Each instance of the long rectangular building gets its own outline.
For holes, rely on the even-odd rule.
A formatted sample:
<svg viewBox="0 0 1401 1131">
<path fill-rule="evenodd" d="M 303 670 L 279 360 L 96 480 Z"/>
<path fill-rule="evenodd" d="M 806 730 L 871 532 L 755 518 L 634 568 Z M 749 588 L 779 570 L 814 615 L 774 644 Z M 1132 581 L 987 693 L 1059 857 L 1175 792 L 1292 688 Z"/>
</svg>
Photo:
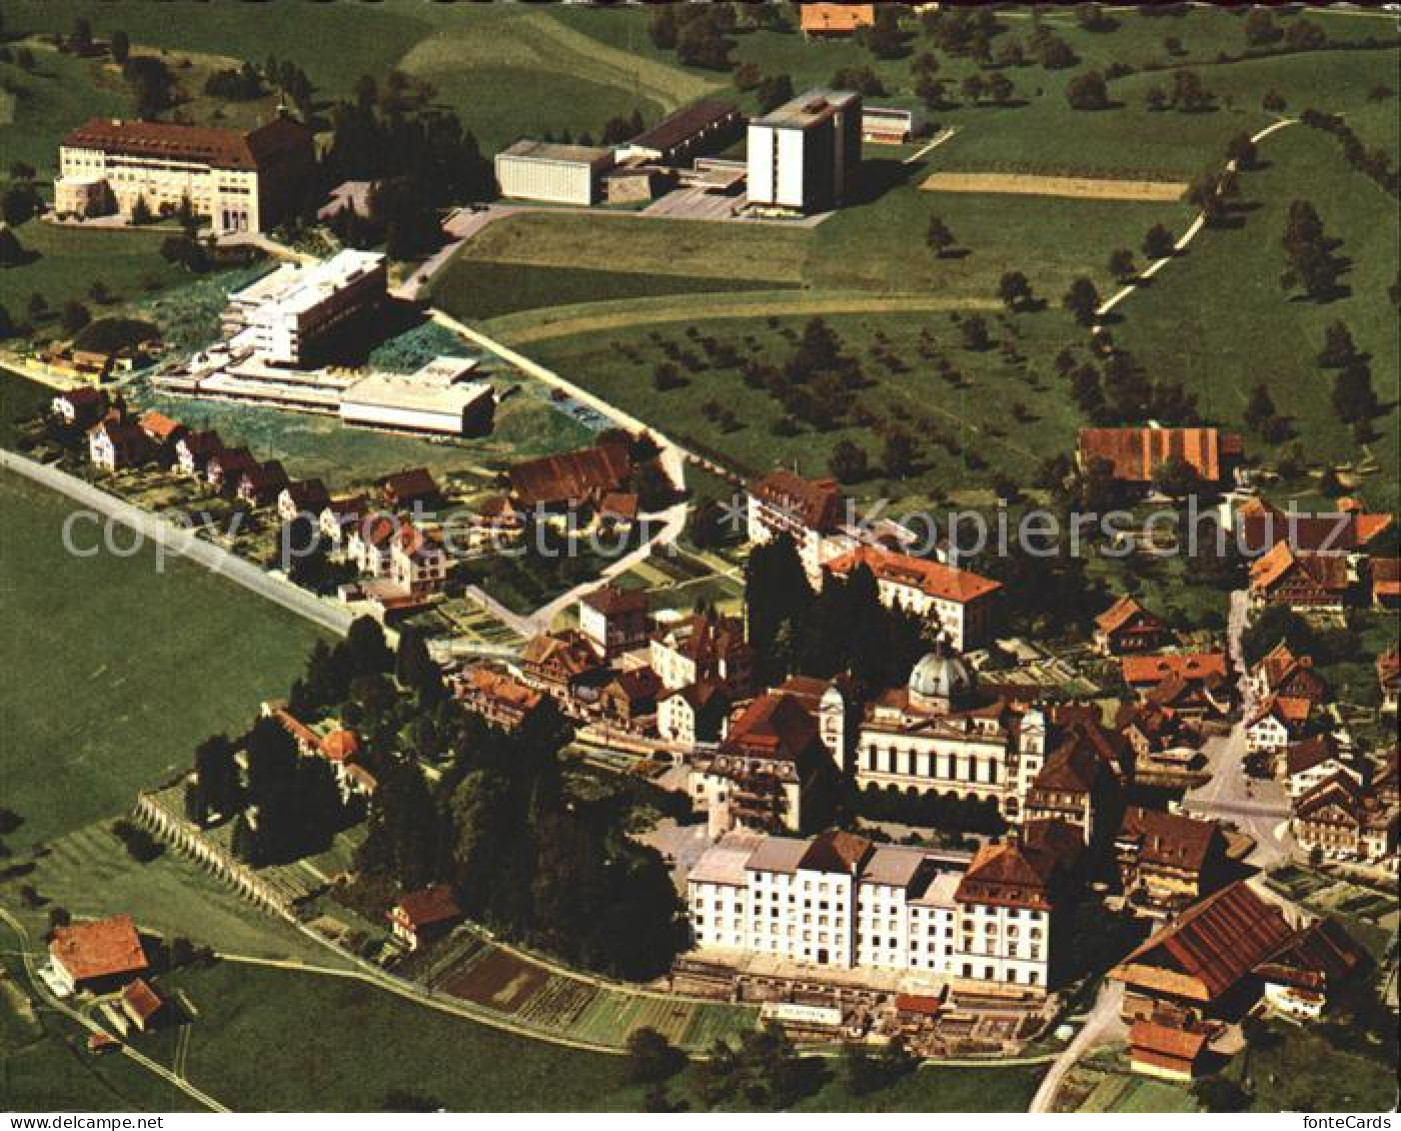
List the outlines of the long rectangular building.
<svg viewBox="0 0 1401 1131">
<path fill-rule="evenodd" d="M 876 843 L 848 832 L 830 831 L 808 840 L 741 832 L 728 834 L 703 854 L 688 877 L 687 901 L 695 945 L 709 961 L 741 963 L 746 957 L 766 958 L 798 967 L 901 972 L 918 977 L 1025 988 L 1041 994 L 1052 981 L 1052 935 L 1058 933 L 1062 864 L 1045 850 L 1011 842 L 986 846 L 972 857 Z"/>
<path fill-rule="evenodd" d="M 130 218 L 138 200 L 143 200 L 153 216 L 178 209 L 186 199 L 195 214 L 209 217 L 214 231 L 265 231 L 277 223 L 295 203 L 314 165 L 313 135 L 309 129 L 290 118 L 280 117 L 250 131 L 117 119 L 94 119 L 68 133 L 59 145 L 59 176 L 55 183 L 55 210 L 59 215 L 94 216 L 116 213 Z"/>
<path fill-rule="evenodd" d="M 523 139 L 495 156 L 495 172 L 502 195 L 510 198 L 586 206 L 597 203 L 600 198 L 600 184 L 603 173 L 614 165 L 614 151 L 599 147 L 560 144 Z"/>
</svg>

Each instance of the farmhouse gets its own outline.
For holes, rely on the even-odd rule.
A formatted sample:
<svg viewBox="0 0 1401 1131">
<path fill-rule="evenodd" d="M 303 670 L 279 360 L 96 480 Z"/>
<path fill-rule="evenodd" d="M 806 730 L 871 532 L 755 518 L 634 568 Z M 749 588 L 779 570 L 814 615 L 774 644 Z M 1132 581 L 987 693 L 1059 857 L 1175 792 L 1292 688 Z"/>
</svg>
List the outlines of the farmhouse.
<svg viewBox="0 0 1401 1131">
<path fill-rule="evenodd" d="M 976 649 L 989 641 L 995 620 L 997 600 L 1003 585 L 969 571 L 957 569 L 938 562 L 868 546 L 861 546 L 828 562 L 826 568 L 835 576 L 847 576 L 862 565 L 874 575 L 882 604 L 908 612 L 925 619 L 935 631 L 957 651 Z"/>
<path fill-rule="evenodd" d="M 721 151 L 737 138 L 741 131 L 743 119 L 738 107 L 729 101 L 702 100 L 674 112 L 627 142 L 616 152 L 619 160 L 641 159 L 669 166 L 688 166 L 697 155 Z"/>
<path fill-rule="evenodd" d="M 157 1023 L 167 1003 L 155 989 L 144 979 L 139 977 L 122 988 L 119 1000 L 120 1009 L 123 1016 L 131 1026 L 142 1032 L 147 1031 Z"/>
<path fill-rule="evenodd" d="M 748 201 L 759 209 L 795 213 L 821 212 L 838 205 L 847 195 L 861 159 L 862 96 L 856 92 L 813 89 L 748 124 Z"/>
<path fill-rule="evenodd" d="M 1170 640 L 1171 632 L 1161 618 L 1148 610 L 1134 598 L 1126 595 L 1095 619 L 1094 640 L 1096 647 L 1108 656 L 1135 652 L 1152 651 L 1161 647 Z"/>
<path fill-rule="evenodd" d="M 559 144 L 522 139 L 494 157 L 496 176 L 502 195 L 509 198 L 585 206 L 599 202 L 601 177 L 615 162 L 615 153 L 607 148 Z"/>
<path fill-rule="evenodd" d="M 280 117 L 248 132 L 154 121 L 92 120 L 65 135 L 59 149 L 60 174 L 55 183 L 55 212 L 79 216 L 96 216 L 115 211 L 129 219 L 138 200 L 143 198 L 152 213 L 174 212 L 186 199 L 196 215 L 208 216 L 215 231 L 264 231 L 273 227 L 294 205 L 315 164 L 312 131 L 287 117 Z"/>
<path fill-rule="evenodd" d="M 1249 574 L 1250 601 L 1258 607 L 1267 604 L 1280 604 L 1296 610 L 1317 609 L 1342 610 L 1355 579 L 1347 554 L 1339 552 L 1315 553 L 1295 550 L 1286 542 L 1281 542 L 1251 564 Z"/>
<path fill-rule="evenodd" d="M 1292 510 L 1284 511 L 1260 499 L 1254 499 L 1237 510 L 1234 521 L 1237 544 L 1246 556 L 1259 556 L 1281 543 L 1286 543 L 1295 550 L 1311 553 L 1326 552 L 1359 552 L 1392 523 L 1391 515 L 1340 509 L 1333 513 L 1303 513 Z"/>
<path fill-rule="evenodd" d="M 450 889 L 444 885 L 435 886 L 407 893 L 399 898 L 389 913 L 389 918 L 393 935 L 412 952 L 445 933 L 462 920 L 463 916 Z"/>
<path fill-rule="evenodd" d="M 1239 435 L 1219 433 L 1216 428 L 1084 428 L 1079 431 L 1077 459 L 1082 471 L 1098 460 L 1107 461 L 1113 480 L 1131 486 L 1145 488 L 1151 485 L 1155 473 L 1170 459 L 1178 459 L 1190 466 L 1204 484 L 1215 485 L 1227 480 L 1243 452 Z"/>
<path fill-rule="evenodd" d="M 800 25 L 803 35 L 812 38 L 847 37 L 852 35 L 859 29 L 873 25 L 875 21 L 875 3 L 834 3 L 812 2 L 800 4 Z"/>
<path fill-rule="evenodd" d="M 81 989 L 101 991 L 112 988 L 147 970 L 149 963 L 131 917 L 124 915 L 107 919 L 72 924 L 55 929 L 49 948 L 52 982 L 64 997 Z"/>
<path fill-rule="evenodd" d="M 512 494 L 517 505 L 526 509 L 564 510 L 597 503 L 606 494 L 617 491 L 624 486 L 632 471 L 631 460 L 624 445 L 609 443 L 573 452 L 543 457 L 515 464 L 508 473 Z"/>
</svg>

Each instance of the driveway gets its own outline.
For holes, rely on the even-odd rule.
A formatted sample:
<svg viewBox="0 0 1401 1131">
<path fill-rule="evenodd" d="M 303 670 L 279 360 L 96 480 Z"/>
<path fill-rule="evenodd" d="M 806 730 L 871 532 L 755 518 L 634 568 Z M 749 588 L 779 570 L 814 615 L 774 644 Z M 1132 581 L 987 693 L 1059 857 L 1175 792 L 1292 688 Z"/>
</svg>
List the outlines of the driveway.
<svg viewBox="0 0 1401 1131">
<path fill-rule="evenodd" d="M 1080 1030 L 1055 1061 L 1041 1083 L 1029 1107 L 1031 1113 L 1044 1113 L 1052 1110 L 1055 1097 L 1067 1073 L 1085 1054 L 1095 1048 L 1124 1040 L 1128 1029 L 1120 1017 L 1124 988 L 1123 984 L 1106 980 L 1102 984 L 1093 1006 L 1084 1020 Z"/>
</svg>

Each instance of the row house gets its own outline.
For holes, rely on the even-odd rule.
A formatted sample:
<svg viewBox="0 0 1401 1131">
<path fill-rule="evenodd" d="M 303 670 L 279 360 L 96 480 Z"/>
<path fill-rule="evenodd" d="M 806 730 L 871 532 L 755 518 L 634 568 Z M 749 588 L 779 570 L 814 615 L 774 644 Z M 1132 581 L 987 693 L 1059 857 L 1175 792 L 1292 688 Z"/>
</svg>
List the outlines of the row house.
<svg viewBox="0 0 1401 1131">
<path fill-rule="evenodd" d="M 926 621 L 938 636 L 946 640 L 957 652 L 972 650 L 987 644 L 992 638 L 1002 584 L 972 572 L 929 560 L 870 546 L 861 546 L 829 561 L 825 567 L 835 576 L 846 577 L 863 566 L 873 574 L 882 605 L 910 613 Z"/>
<path fill-rule="evenodd" d="M 812 969 L 891 971 L 926 975 L 931 982 L 953 979 L 956 986 L 974 992 L 1011 986 L 1038 996 L 1053 982 L 1052 948 L 1062 921 L 1064 885 L 1060 864 L 1044 852 L 1016 843 L 987 845 L 973 858 L 873 842 L 852 833 L 830 831 L 808 840 L 732 832 L 704 854 L 688 876 L 687 903 L 695 946 L 708 961 L 740 963 L 752 957 L 784 961 Z"/>
<path fill-rule="evenodd" d="M 1170 643 L 1173 635 L 1166 623 L 1158 616 L 1147 609 L 1134 597 L 1125 595 L 1095 619 L 1094 643 L 1097 649 L 1105 655 L 1117 655 L 1155 651 Z"/>
</svg>

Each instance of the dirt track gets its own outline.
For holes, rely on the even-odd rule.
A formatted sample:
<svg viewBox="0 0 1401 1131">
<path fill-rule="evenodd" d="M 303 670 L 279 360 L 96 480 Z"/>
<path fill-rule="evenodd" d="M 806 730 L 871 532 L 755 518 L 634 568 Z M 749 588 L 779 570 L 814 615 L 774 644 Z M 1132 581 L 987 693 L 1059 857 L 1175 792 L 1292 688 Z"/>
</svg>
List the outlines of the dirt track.
<svg viewBox="0 0 1401 1131">
<path fill-rule="evenodd" d="M 931 175 L 919 186 L 925 191 L 1049 196 L 1066 198 L 1152 202 L 1170 202 L 1178 200 L 1188 187 L 1185 183 L 1021 174 L 940 172 Z"/>
</svg>

